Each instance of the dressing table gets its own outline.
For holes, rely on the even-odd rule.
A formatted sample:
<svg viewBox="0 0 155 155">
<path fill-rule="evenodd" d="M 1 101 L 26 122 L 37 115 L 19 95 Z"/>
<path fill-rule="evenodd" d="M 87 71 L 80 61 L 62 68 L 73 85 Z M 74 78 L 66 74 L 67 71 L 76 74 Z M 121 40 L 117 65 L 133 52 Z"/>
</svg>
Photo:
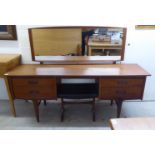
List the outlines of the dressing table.
<svg viewBox="0 0 155 155">
<path fill-rule="evenodd" d="M 57 99 L 59 95 L 57 90 L 58 82 L 60 78 L 81 78 L 96 79 L 98 87 L 98 91 L 97 96 L 100 99 L 111 100 L 115 100 L 117 105 L 117 117 L 120 116 L 123 100 L 138 99 L 142 99 L 143 95 L 146 77 L 151 75 L 139 66 L 135 64 L 129 64 L 95 65 L 38 65 L 32 64 L 34 65 L 22 65 L 5 74 L 7 87 L 8 89 L 10 100 L 12 110 L 14 117 L 16 114 L 14 104 L 14 99 L 19 99 L 32 100 L 34 105 L 37 121 L 39 121 L 39 100 Z"/>
<path fill-rule="evenodd" d="M 32 55 L 32 60 L 39 62 L 41 64 L 29 64 L 21 65 L 4 74 L 10 100 L 10 103 L 13 115 L 16 116 L 14 101 L 16 99 L 32 100 L 37 121 L 39 122 L 39 105 L 41 100 L 48 100 L 62 98 L 66 98 L 79 97 L 83 98 L 91 96 L 90 98 L 93 98 L 92 104 L 93 120 L 95 120 L 95 98 L 106 100 L 114 100 L 117 106 L 117 117 L 120 117 L 122 104 L 124 100 L 141 99 L 143 98 L 143 96 L 146 79 L 150 74 L 137 64 L 116 64 L 124 59 L 124 55 L 126 35 L 126 28 L 110 27 L 52 27 L 48 28 L 29 28 L 29 36 Z M 116 37 L 110 38 L 110 41 L 120 41 L 119 49 L 117 48 L 107 48 L 111 54 L 107 56 L 93 56 L 88 52 L 89 46 L 89 37 L 90 33 L 85 33 L 83 32 L 89 31 L 94 32 L 94 38 L 99 40 L 100 43 L 105 41 L 99 38 L 108 38 L 110 34 Z M 60 81 L 63 79 L 67 79 L 71 80 L 76 79 L 86 79 L 93 80 L 96 82 L 87 84 L 80 83 L 70 84 L 72 83 L 65 84 Z M 61 120 L 63 120 L 64 110 L 64 105 L 62 101 L 61 106 Z M 87 40 L 83 38 L 83 33 L 87 36 Z M 97 53 L 101 51 L 96 50 Z"/>
</svg>

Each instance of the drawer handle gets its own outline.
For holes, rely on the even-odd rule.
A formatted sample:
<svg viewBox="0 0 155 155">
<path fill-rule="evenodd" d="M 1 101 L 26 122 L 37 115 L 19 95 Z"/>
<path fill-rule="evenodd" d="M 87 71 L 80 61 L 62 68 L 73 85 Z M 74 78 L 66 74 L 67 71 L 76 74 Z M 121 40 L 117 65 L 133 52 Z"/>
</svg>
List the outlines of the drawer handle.
<svg viewBox="0 0 155 155">
<path fill-rule="evenodd" d="M 30 84 L 38 84 L 38 81 L 34 80 L 31 80 L 27 82 Z"/>
<path fill-rule="evenodd" d="M 124 84 L 122 85 L 128 84 L 128 81 L 122 81 L 124 80 L 120 81 L 117 81 L 118 84 Z"/>
<path fill-rule="evenodd" d="M 29 91 L 29 94 L 34 95 L 40 94 L 39 93 L 39 91 Z"/>
<path fill-rule="evenodd" d="M 126 93 L 126 91 L 116 91 L 117 94 L 121 95 L 125 95 Z"/>
</svg>

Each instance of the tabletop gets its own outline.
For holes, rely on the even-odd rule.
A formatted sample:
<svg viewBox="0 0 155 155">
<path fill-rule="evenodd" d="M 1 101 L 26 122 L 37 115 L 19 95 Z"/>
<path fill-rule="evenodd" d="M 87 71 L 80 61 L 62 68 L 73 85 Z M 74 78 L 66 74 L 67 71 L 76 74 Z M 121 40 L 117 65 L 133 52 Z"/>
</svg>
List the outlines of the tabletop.
<svg viewBox="0 0 155 155">
<path fill-rule="evenodd" d="M 41 64 L 43 65 L 37 64 L 25 64 L 19 66 L 5 74 L 5 76 L 58 76 L 63 77 L 67 76 L 78 77 L 85 77 L 89 76 L 93 77 L 114 76 L 149 76 L 150 74 L 137 64 L 120 64 L 94 65 L 51 65 Z"/>
<path fill-rule="evenodd" d="M 111 129 L 118 130 L 155 130 L 155 117 L 143 117 L 139 118 L 122 118 L 110 119 L 110 123 Z"/>
</svg>

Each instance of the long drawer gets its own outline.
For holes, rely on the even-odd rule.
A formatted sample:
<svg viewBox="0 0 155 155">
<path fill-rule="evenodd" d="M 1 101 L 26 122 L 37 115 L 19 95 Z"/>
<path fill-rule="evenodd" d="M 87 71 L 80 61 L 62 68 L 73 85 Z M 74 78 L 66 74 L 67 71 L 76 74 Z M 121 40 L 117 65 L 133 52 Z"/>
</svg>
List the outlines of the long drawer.
<svg viewBox="0 0 155 155">
<path fill-rule="evenodd" d="M 12 81 L 13 85 L 16 86 L 31 86 L 29 87 L 36 86 L 42 86 L 55 85 L 56 80 L 54 79 L 56 78 L 41 78 L 43 77 L 37 78 L 39 77 L 36 78 L 32 77 L 34 78 L 28 77 L 29 78 L 25 77 L 23 78 L 13 78 Z"/>
<path fill-rule="evenodd" d="M 101 78 L 99 81 L 99 98 L 102 99 L 135 99 L 142 99 L 143 95 L 145 80 L 145 78 L 141 77 L 139 78 L 108 78 Z"/>
<path fill-rule="evenodd" d="M 41 78 L 43 77 L 37 78 L 30 78 L 25 77 L 23 78 L 14 78 L 11 80 L 12 84 L 12 88 L 13 92 L 15 98 L 20 99 L 56 99 L 57 97 L 57 92 L 56 79 L 54 78 Z"/>
<path fill-rule="evenodd" d="M 134 78 L 136 79 L 130 78 L 113 78 L 107 79 L 109 78 L 105 79 L 107 78 L 102 78 L 101 77 L 100 82 L 101 87 L 122 87 L 126 86 L 124 87 L 139 86 L 143 86 L 144 84 L 144 78 Z"/>
<path fill-rule="evenodd" d="M 130 88 L 124 87 L 112 87 L 114 88 L 110 87 L 112 88 L 106 87 L 102 87 L 100 90 L 100 95 L 99 93 L 100 98 L 105 99 L 141 99 L 142 97 L 142 89 L 143 91 L 142 87 L 128 87 Z"/>
</svg>

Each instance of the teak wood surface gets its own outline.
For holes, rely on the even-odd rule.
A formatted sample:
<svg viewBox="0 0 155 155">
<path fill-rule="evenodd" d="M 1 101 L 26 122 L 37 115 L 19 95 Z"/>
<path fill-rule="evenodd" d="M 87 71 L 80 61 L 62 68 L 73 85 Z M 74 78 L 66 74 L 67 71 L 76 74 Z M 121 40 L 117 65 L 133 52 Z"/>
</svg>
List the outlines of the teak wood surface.
<svg viewBox="0 0 155 155">
<path fill-rule="evenodd" d="M 28 64 L 24 64 L 26 65 L 21 65 L 17 67 L 4 75 L 7 76 L 45 76 L 64 77 L 91 77 L 118 76 L 149 76 L 150 74 L 137 64 L 120 64 L 94 65 L 52 65 Z"/>
<path fill-rule="evenodd" d="M 92 78 L 97 80 L 99 85 L 99 90 L 98 98 L 101 99 L 115 100 L 117 107 L 117 117 L 120 117 L 121 109 L 123 101 L 127 99 L 142 99 L 143 95 L 146 77 L 151 75 L 137 64 L 114 64 L 108 65 L 110 64 L 104 65 L 50 65 L 30 64 L 28 65 L 21 65 L 12 70 L 5 74 L 5 77 L 9 95 L 11 108 L 13 115 L 16 116 L 15 108 L 14 103 L 14 99 L 24 99 L 33 101 L 37 121 L 39 121 L 39 106 L 40 100 L 53 99 L 58 99 L 57 84 L 58 80 L 62 78 Z"/>
<path fill-rule="evenodd" d="M 32 37 L 33 42 L 33 46 L 31 42 L 31 47 L 33 48 L 34 54 L 35 56 L 39 56 L 54 55 L 52 56 L 60 55 L 64 55 L 72 53 L 75 53 L 76 55 L 80 55 L 79 50 L 78 50 L 81 45 L 81 33 L 82 35 L 81 30 L 80 28 L 69 29 L 63 28 L 52 29 L 50 28 L 43 28 L 45 29 L 40 28 L 37 29 L 33 28 L 35 29 L 30 29 L 29 31 L 31 35 L 30 40 L 32 43 L 31 39 Z"/>
</svg>

